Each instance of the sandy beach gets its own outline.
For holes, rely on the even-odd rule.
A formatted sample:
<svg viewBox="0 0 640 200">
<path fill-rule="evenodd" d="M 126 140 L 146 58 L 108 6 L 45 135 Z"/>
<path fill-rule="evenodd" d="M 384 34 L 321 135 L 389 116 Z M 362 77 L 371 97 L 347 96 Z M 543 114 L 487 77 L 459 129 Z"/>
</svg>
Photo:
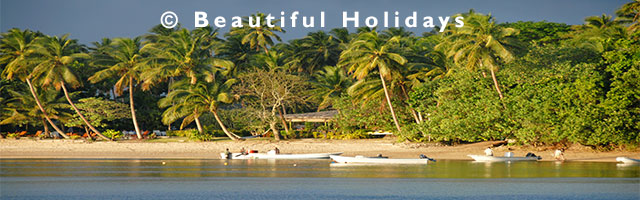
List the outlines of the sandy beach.
<svg viewBox="0 0 640 200">
<path fill-rule="evenodd" d="M 228 148 L 233 152 L 237 152 L 243 147 L 261 152 L 265 152 L 276 147 L 280 148 L 282 153 L 304 153 L 341 152 L 348 156 L 358 155 L 373 156 L 380 154 L 396 158 L 417 158 L 421 153 L 436 159 L 469 160 L 468 154 L 482 154 L 484 149 L 494 142 L 486 142 L 448 146 L 437 144 L 405 143 L 399 143 L 392 139 L 339 140 L 305 139 L 279 141 L 263 140 L 200 142 L 155 142 L 133 141 L 109 142 L 89 142 L 82 140 L 39 140 L 24 138 L 18 140 L 12 139 L 0 139 L 0 158 L 59 158 L 142 159 L 219 159 L 219 153 Z M 640 150 L 630 151 L 619 151 L 599 152 L 583 146 L 575 145 L 566 150 L 565 155 L 568 161 L 582 161 L 615 162 L 615 157 L 622 156 L 636 158 L 640 157 Z M 503 155 L 506 151 L 514 152 L 516 156 L 523 156 L 528 152 L 532 152 L 543 157 L 543 161 L 552 160 L 553 149 L 549 147 L 500 146 L 493 149 L 496 155 Z"/>
</svg>

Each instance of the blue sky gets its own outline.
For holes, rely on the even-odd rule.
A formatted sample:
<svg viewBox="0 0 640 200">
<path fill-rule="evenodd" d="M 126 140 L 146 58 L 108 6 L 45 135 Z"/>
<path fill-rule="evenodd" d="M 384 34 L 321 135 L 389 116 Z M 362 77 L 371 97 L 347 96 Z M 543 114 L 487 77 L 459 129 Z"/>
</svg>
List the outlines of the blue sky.
<svg viewBox="0 0 640 200">
<path fill-rule="evenodd" d="M 613 15 L 614 11 L 629 0 L 489 0 L 482 1 L 478 0 L 361 0 L 341 1 L 337 0 L 309 1 L 281 0 L 244 0 L 228 1 L 206 0 L 185 1 L 169 0 L 146 1 L 140 0 L 112 0 L 106 1 L 93 0 L 0 0 L 0 28 L 3 32 L 11 28 L 31 29 L 54 35 L 70 33 L 72 38 L 77 38 L 83 43 L 97 41 L 104 37 L 132 37 L 146 33 L 153 26 L 159 24 L 161 14 L 166 11 L 174 11 L 180 18 L 180 24 L 190 29 L 194 27 L 193 11 L 206 11 L 210 22 L 217 16 L 223 16 L 230 20 L 232 16 L 245 16 L 256 12 L 271 13 L 278 16 L 282 10 L 289 14 L 294 11 L 298 11 L 303 15 L 318 17 L 320 11 L 326 12 L 326 28 L 284 28 L 288 32 L 280 35 L 286 40 L 302 37 L 308 32 L 318 30 L 326 30 L 342 26 L 342 12 L 360 11 L 361 18 L 374 15 L 381 21 L 384 11 L 394 12 L 399 11 L 401 16 L 409 16 L 413 10 L 418 12 L 418 19 L 422 16 L 447 16 L 467 11 L 472 8 L 481 13 L 492 13 L 499 22 L 532 21 L 547 21 L 571 24 L 582 24 L 585 17 L 604 13 Z M 418 33 L 429 30 L 419 27 L 410 30 Z M 229 25 L 222 32 L 228 31 Z"/>
</svg>

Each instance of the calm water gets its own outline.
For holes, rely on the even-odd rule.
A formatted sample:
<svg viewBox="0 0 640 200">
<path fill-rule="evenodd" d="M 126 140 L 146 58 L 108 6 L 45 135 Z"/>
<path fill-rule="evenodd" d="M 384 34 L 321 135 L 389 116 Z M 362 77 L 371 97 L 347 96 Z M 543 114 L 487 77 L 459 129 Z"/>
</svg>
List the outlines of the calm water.
<svg viewBox="0 0 640 200">
<path fill-rule="evenodd" d="M 640 165 L 625 165 L 613 163 L 568 162 L 564 163 L 546 162 L 479 163 L 464 161 L 440 161 L 426 166 L 414 165 L 407 166 L 395 165 L 350 165 L 330 164 L 327 160 L 138 160 L 0 159 L 0 199 L 486 199 L 490 198 L 523 199 L 640 199 Z"/>
</svg>

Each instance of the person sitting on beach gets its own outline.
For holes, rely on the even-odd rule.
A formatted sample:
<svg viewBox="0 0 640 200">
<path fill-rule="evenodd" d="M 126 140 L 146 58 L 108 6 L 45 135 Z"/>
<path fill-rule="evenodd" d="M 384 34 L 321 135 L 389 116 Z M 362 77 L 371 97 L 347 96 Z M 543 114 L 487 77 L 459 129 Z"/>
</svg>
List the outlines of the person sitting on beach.
<svg viewBox="0 0 640 200">
<path fill-rule="evenodd" d="M 280 151 L 278 147 L 274 147 L 276 148 L 274 150 L 276 154 L 280 154 Z"/>
<path fill-rule="evenodd" d="M 242 147 L 240 151 L 241 155 L 247 155 L 248 154 L 244 147 Z"/>
<path fill-rule="evenodd" d="M 488 148 L 484 150 L 486 151 L 484 151 L 486 156 L 493 156 L 493 151 L 491 147 L 486 147 Z"/>
<path fill-rule="evenodd" d="M 565 160 L 564 153 L 564 148 L 559 148 L 561 149 L 557 149 L 554 154 L 554 158 L 559 161 L 563 161 Z"/>
</svg>

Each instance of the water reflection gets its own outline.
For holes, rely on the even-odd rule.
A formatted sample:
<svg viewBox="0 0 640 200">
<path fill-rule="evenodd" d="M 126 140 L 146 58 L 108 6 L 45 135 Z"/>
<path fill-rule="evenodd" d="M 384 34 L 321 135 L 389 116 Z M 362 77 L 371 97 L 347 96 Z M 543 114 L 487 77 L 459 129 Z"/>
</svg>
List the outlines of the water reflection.
<svg viewBox="0 0 640 200">
<path fill-rule="evenodd" d="M 613 163 L 565 162 L 485 162 L 453 161 L 443 160 L 425 165 L 370 165 L 332 164 L 327 160 L 221 160 L 217 159 L 205 160 L 174 160 L 170 159 L 154 160 L 75 160 L 53 159 L 42 160 L 32 159 L 0 159 L 0 176 L 79 176 L 96 177 L 100 176 L 109 177 L 202 177 L 332 177 L 355 178 L 524 178 L 559 177 L 640 177 L 640 166 Z"/>
</svg>

